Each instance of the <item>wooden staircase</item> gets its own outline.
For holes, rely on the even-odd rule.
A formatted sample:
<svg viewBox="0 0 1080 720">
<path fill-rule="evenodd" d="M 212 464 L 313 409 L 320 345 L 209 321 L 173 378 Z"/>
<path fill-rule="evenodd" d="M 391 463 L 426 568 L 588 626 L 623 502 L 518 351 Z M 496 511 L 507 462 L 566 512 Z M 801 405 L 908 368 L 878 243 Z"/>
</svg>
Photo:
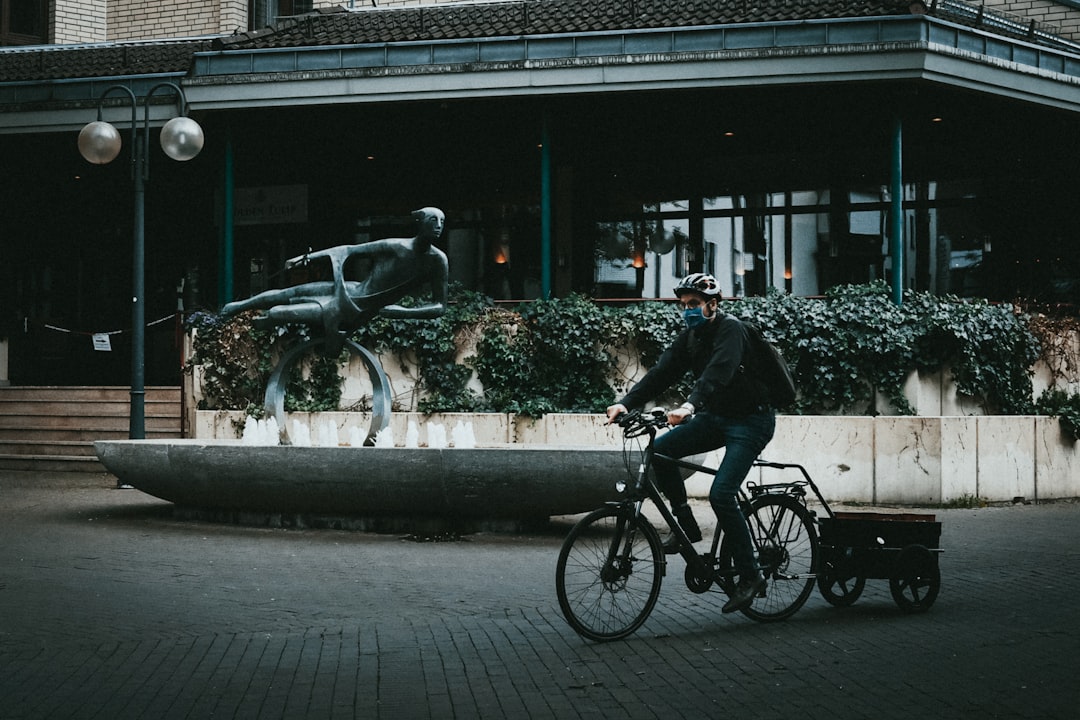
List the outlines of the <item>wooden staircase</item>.
<svg viewBox="0 0 1080 720">
<path fill-rule="evenodd" d="M 38 387 L 0 387 L 0 470 L 19 471 L 104 473 L 105 469 L 97 459 L 93 445 L 94 440 L 127 439 L 129 432 L 130 391 L 128 387 L 44 386 Z M 181 388 L 177 387 L 147 387 L 145 398 L 145 427 L 147 439 L 182 438 Z"/>
</svg>

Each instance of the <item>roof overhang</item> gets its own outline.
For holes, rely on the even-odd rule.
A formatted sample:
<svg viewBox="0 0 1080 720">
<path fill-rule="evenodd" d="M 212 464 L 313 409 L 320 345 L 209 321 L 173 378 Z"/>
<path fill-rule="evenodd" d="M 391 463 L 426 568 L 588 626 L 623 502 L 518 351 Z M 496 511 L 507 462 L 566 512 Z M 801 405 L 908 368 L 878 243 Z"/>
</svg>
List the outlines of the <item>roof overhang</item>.
<svg viewBox="0 0 1080 720">
<path fill-rule="evenodd" d="M 926 16 L 896 16 L 546 36 L 534 36 L 235 52 L 200 52 L 186 86 L 192 107 L 209 110 L 292 105 L 319 105 L 504 96 L 547 95 L 909 79 L 920 79 L 1080 112 L 1080 54 L 1015 40 Z"/>
<path fill-rule="evenodd" d="M 192 112 L 295 106 L 315 106 L 518 96 L 547 96 L 654 90 L 727 88 L 905 80 L 920 80 L 1080 113 L 1080 52 L 1016 40 L 927 16 L 883 17 L 587 33 L 195 53 L 193 69 L 181 80 Z M 61 103 L 13 105 L 0 113 L 0 133 L 77 129 L 87 122 L 104 80 L 64 81 Z M 57 91 L 58 83 L 21 89 L 26 96 Z M 147 84 L 159 78 L 126 79 Z"/>
</svg>

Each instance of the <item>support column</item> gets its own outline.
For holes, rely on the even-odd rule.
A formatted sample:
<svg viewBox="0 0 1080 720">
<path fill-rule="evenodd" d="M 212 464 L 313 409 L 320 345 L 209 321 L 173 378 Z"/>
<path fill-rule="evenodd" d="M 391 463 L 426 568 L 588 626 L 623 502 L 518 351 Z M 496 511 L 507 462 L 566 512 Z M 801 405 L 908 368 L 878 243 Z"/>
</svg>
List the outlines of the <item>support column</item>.
<svg viewBox="0 0 1080 720">
<path fill-rule="evenodd" d="M 549 113 L 545 110 L 542 117 L 541 140 L 541 298 L 546 299 L 551 298 L 552 280 L 552 221 L 551 140 L 549 126 Z"/>
<path fill-rule="evenodd" d="M 218 277 L 218 305 L 222 306 L 234 299 L 234 155 L 232 133 L 230 129 L 227 133 L 223 164 L 223 212 L 219 250 Z"/>
<path fill-rule="evenodd" d="M 890 216 L 890 253 L 892 261 L 890 279 L 893 301 L 897 306 L 902 305 L 904 277 L 904 253 L 905 249 L 903 201 L 902 158 L 902 122 L 898 117 L 893 123 L 891 158 L 891 174 L 890 191 L 891 195 Z"/>
<path fill-rule="evenodd" d="M 9 373 L 9 340 L 5 337 L 0 337 L 0 387 L 10 386 Z"/>
</svg>

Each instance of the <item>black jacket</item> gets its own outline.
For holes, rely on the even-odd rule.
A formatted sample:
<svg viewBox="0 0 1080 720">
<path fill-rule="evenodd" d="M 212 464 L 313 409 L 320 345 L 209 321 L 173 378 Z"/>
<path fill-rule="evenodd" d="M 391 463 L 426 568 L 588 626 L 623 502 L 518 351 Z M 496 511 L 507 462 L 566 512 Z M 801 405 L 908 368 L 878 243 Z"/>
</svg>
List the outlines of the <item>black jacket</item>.
<svg viewBox="0 0 1080 720">
<path fill-rule="evenodd" d="M 751 355 L 749 338 L 745 325 L 733 316 L 723 315 L 694 329 L 684 329 L 658 361 L 620 402 L 630 409 L 642 408 L 645 403 L 661 394 L 690 371 L 695 379 L 688 401 L 695 406 L 695 410 L 734 416 L 745 415 L 756 411 L 767 403 L 767 392 L 762 384 L 745 371 L 745 362 Z"/>
</svg>

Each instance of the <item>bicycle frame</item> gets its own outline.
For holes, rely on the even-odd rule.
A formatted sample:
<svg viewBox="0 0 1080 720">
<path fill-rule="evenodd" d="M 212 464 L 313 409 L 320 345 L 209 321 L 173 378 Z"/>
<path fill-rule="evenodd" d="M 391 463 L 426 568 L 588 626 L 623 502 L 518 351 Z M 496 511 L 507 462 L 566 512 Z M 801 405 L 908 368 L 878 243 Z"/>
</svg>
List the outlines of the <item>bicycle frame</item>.
<svg viewBox="0 0 1080 720">
<path fill-rule="evenodd" d="M 643 515 L 644 501 L 651 500 L 671 531 L 685 562 L 685 584 L 690 591 L 699 595 L 715 587 L 732 597 L 735 589 L 736 572 L 720 527 L 714 534 L 710 552 L 697 553 L 648 471 L 658 456 L 686 470 L 715 473 L 714 468 L 657 454 L 653 446 L 658 428 L 667 426 L 665 413 L 654 410 L 648 417 L 635 410 L 618 421 L 623 430 L 626 480 L 617 483 L 623 499 L 606 503 L 576 522 L 563 544 L 556 567 L 556 591 L 562 613 L 572 627 L 582 636 L 599 642 L 622 638 L 637 630 L 653 610 L 669 565 L 656 525 Z M 798 610 L 807 599 L 817 575 L 817 540 L 813 516 L 805 501 L 809 486 L 831 517 L 833 513 L 802 466 L 756 461 L 755 467 L 799 468 L 802 479 L 781 483 L 750 483 L 738 489 L 737 498 L 750 526 L 750 534 L 760 568 L 769 586 L 739 610 L 752 619 L 766 623 L 785 619 Z"/>
<path fill-rule="evenodd" d="M 651 426 L 645 429 L 649 436 L 633 487 L 629 488 L 631 497 L 617 504 L 632 504 L 634 515 L 640 515 L 644 500 L 651 500 L 670 530 L 679 539 L 679 553 L 687 563 L 689 575 L 698 578 L 711 578 L 726 587 L 726 583 L 731 581 L 734 573 L 717 576 L 710 564 L 717 556 L 723 531 L 718 526 L 714 533 L 709 554 L 703 555 L 698 553 L 669 508 L 657 486 L 649 476 L 648 471 L 657 457 L 685 469 L 714 475 L 718 469 L 654 452 L 656 428 Z M 798 464 L 756 460 L 751 467 L 765 467 L 775 469 L 797 469 L 803 477 L 801 481 L 763 484 L 749 483 L 749 493 L 741 486 L 738 491 L 738 500 L 747 520 L 759 523 L 760 533 L 750 533 L 757 554 L 763 550 L 759 537 L 771 536 L 773 529 L 760 527 L 761 518 L 749 511 L 751 500 L 760 495 L 770 493 L 790 495 L 804 502 L 806 485 L 810 488 L 830 518 L 836 516 L 805 468 Z M 622 541 L 612 544 L 612 554 L 608 562 L 614 560 Z"/>
</svg>

